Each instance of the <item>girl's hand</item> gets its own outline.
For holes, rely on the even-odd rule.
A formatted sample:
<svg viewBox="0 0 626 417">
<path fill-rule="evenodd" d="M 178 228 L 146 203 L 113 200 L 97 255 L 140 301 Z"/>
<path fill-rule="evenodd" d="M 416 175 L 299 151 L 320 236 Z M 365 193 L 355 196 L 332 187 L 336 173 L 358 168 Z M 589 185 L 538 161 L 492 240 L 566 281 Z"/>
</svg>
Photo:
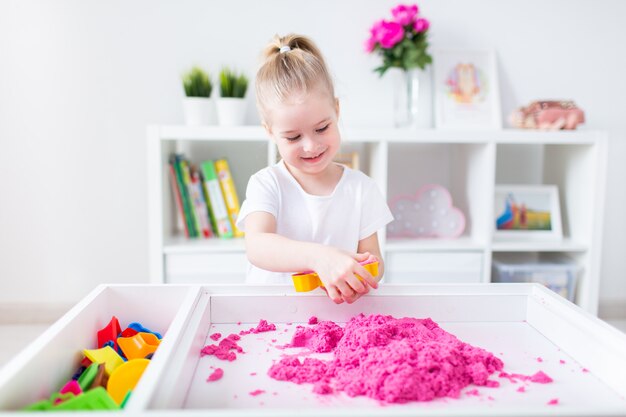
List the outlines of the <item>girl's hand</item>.
<svg viewBox="0 0 626 417">
<path fill-rule="evenodd" d="M 339 304 L 345 302 L 352 303 L 365 294 L 369 293 L 369 287 L 377 288 L 377 281 L 359 262 L 370 260 L 378 260 L 369 253 L 355 254 L 342 251 L 335 248 L 326 247 L 320 253 L 314 269 L 317 273 L 324 285 L 326 291 L 328 295 L 335 303 Z M 359 275 L 362 279 L 362 281 L 354 275 Z"/>
</svg>

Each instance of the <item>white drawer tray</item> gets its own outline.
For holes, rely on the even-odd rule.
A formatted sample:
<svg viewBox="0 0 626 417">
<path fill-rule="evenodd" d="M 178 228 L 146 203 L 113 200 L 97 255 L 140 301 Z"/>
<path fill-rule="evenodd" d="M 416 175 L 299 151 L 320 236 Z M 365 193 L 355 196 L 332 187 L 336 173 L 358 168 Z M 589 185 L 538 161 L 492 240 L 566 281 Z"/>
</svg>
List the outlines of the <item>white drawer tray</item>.
<svg viewBox="0 0 626 417">
<path fill-rule="evenodd" d="M 365 416 L 418 415 L 422 416 L 521 415 L 535 416 L 578 415 L 599 416 L 626 415 L 626 335 L 537 284 L 397 285 L 388 284 L 353 305 L 334 305 L 322 294 L 296 294 L 287 286 L 215 286 L 119 285 L 99 287 L 32 343 L 0 372 L 0 410 L 14 410 L 47 397 L 71 377 L 81 358 L 81 348 L 96 346 L 95 333 L 115 315 L 124 323 L 135 320 L 166 335 L 125 408 L 126 413 L 153 415 L 242 416 L 254 415 L 281 416 Z M 297 325 L 307 322 L 310 316 L 344 322 L 358 313 L 431 318 L 463 341 L 487 349 L 503 360 L 505 372 L 531 375 L 541 369 L 555 380 L 550 384 L 531 384 L 524 393 L 516 392 L 519 385 L 493 374 L 491 378 L 500 381 L 500 388 L 469 387 L 462 391 L 478 388 L 479 396 L 462 394 L 458 399 L 445 398 L 429 402 L 382 406 L 376 401 L 363 397 L 351 398 L 342 393 L 326 396 L 315 395 L 310 384 L 297 385 L 272 379 L 266 374 L 272 362 L 297 350 L 282 350 L 275 347 L 289 342 Z M 225 336 L 255 326 L 261 317 L 277 325 L 277 331 L 243 336 L 238 343 L 246 351 L 233 362 L 221 361 L 213 356 L 200 356 L 201 347 L 215 342 L 207 337 L 216 331 Z M 224 378 L 207 383 L 212 366 L 224 369 Z M 559 398 L 559 405 L 546 405 L 553 398 Z M 252 397 L 250 392 L 259 389 L 266 392 Z"/>
<path fill-rule="evenodd" d="M 482 281 L 483 252 L 427 252 L 421 253 L 397 251 L 387 253 L 385 267 L 385 282 L 396 284 L 439 283 L 478 283 Z"/>
</svg>

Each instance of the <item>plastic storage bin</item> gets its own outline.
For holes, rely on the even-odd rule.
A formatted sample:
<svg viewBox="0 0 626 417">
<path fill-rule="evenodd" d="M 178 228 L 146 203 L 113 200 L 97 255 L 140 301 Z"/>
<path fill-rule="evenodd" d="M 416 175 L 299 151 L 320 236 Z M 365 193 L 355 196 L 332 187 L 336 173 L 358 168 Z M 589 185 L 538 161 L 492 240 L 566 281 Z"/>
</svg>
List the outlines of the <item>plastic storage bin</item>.
<svg viewBox="0 0 626 417">
<path fill-rule="evenodd" d="M 492 261 L 492 282 L 518 282 L 527 283 L 532 282 L 542 284 L 570 301 L 574 302 L 575 298 L 576 283 L 580 268 L 573 259 L 560 255 L 533 256 L 532 254 L 513 254 L 509 255 L 500 255 Z"/>
</svg>

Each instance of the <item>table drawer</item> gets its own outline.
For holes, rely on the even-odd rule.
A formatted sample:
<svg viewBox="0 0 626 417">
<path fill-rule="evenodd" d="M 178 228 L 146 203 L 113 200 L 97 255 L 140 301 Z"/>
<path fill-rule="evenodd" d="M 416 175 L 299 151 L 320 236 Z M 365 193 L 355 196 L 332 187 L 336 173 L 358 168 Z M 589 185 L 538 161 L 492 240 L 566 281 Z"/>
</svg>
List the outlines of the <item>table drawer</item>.
<svg viewBox="0 0 626 417">
<path fill-rule="evenodd" d="M 462 283 L 481 282 L 482 278 L 483 258 L 482 252 L 410 252 L 388 252 L 386 257 L 385 270 L 385 281 L 392 283 Z"/>
<path fill-rule="evenodd" d="M 17 410 L 32 402 L 47 398 L 69 379 L 81 361 L 81 349 L 95 345 L 96 333 L 114 314 L 124 323 L 135 320 L 165 334 L 161 344 L 126 405 L 125 414 L 151 416 L 175 415 L 240 416 L 271 415 L 290 416 L 295 415 L 339 417 L 348 414 L 358 416 L 372 415 L 379 402 L 362 397 L 349 398 L 344 395 L 318 396 L 310 384 L 292 385 L 269 378 L 266 369 L 286 355 L 281 346 L 290 341 L 298 324 L 306 326 L 311 315 L 341 323 L 358 314 L 388 314 L 397 317 L 430 317 L 462 340 L 503 356 L 505 371 L 531 375 L 540 369 L 555 379 L 555 384 L 535 385 L 521 396 L 518 391 L 519 385 L 499 377 L 500 388 L 480 389 L 480 398 L 465 393 L 455 400 L 437 399 L 430 403 L 410 403 L 399 406 L 390 405 L 375 414 L 392 416 L 424 414 L 424 410 L 445 410 L 445 416 L 468 416 L 468 410 L 478 413 L 488 405 L 492 415 L 507 415 L 516 410 L 525 415 L 543 415 L 549 398 L 559 398 L 559 405 L 549 410 L 551 415 L 579 415 L 610 416 L 623 415 L 626 390 L 626 336 L 538 284 L 404 285 L 383 285 L 353 305 L 334 305 L 324 293 L 294 294 L 292 286 L 223 286 L 129 285 L 101 286 L 79 303 L 0 370 L 0 412 Z M 213 333 L 234 334 L 257 324 L 262 317 L 276 325 L 278 330 L 269 333 L 244 335 L 239 342 L 245 351 L 233 362 L 199 354 L 202 347 L 214 342 Z M 207 383 L 207 376 L 217 367 L 225 369 L 221 381 Z M 262 397 L 249 394 L 258 389 L 265 391 Z M 484 404 L 487 394 L 494 400 Z M 79 417 L 93 414 L 75 413 Z M 538 366 L 537 357 L 544 358 Z"/>
<path fill-rule="evenodd" d="M 97 332 L 108 324 L 115 315 L 123 329 L 132 322 L 137 322 L 146 327 L 162 334 L 163 338 L 150 363 L 146 369 L 145 374 L 154 372 L 166 362 L 172 353 L 171 345 L 183 328 L 190 311 L 194 308 L 199 287 L 171 285 L 152 286 L 148 285 L 127 285 L 109 286 L 101 285 L 81 301 L 41 335 L 10 363 L 0 369 L 0 410 L 16 410 L 33 403 L 46 399 L 61 388 L 79 368 L 83 349 L 96 349 L 98 345 Z M 143 377 L 137 385 L 138 389 L 146 381 Z"/>
<path fill-rule="evenodd" d="M 244 283 L 248 264 L 246 256 L 244 252 L 221 252 L 219 253 L 165 254 L 165 282 L 170 283 Z"/>
</svg>

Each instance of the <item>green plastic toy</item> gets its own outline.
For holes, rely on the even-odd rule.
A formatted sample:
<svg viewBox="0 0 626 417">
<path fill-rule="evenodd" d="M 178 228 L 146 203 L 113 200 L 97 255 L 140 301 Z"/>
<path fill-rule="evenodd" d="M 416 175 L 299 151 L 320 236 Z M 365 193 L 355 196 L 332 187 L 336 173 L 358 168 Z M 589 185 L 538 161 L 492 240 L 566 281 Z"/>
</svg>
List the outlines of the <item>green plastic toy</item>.
<svg viewBox="0 0 626 417">
<path fill-rule="evenodd" d="M 97 363 L 92 363 L 80 376 L 77 381 L 83 391 L 87 391 L 91 386 L 98 372 L 99 364 Z"/>
<path fill-rule="evenodd" d="M 72 393 L 60 394 L 54 393 L 49 400 L 40 401 L 23 408 L 23 411 L 60 411 L 83 410 L 118 410 L 120 408 L 103 387 L 98 387 L 76 396 Z M 61 403 L 54 405 L 54 401 L 58 399 L 63 399 Z"/>
<path fill-rule="evenodd" d="M 31 404 L 23 408 L 22 411 L 44 411 L 51 410 L 53 406 L 51 401 L 49 400 L 43 400 L 36 403 Z"/>
<path fill-rule="evenodd" d="M 120 408 L 103 387 L 97 387 L 62 403 L 52 408 L 52 410 L 57 411 L 84 410 L 117 410 Z"/>
</svg>

